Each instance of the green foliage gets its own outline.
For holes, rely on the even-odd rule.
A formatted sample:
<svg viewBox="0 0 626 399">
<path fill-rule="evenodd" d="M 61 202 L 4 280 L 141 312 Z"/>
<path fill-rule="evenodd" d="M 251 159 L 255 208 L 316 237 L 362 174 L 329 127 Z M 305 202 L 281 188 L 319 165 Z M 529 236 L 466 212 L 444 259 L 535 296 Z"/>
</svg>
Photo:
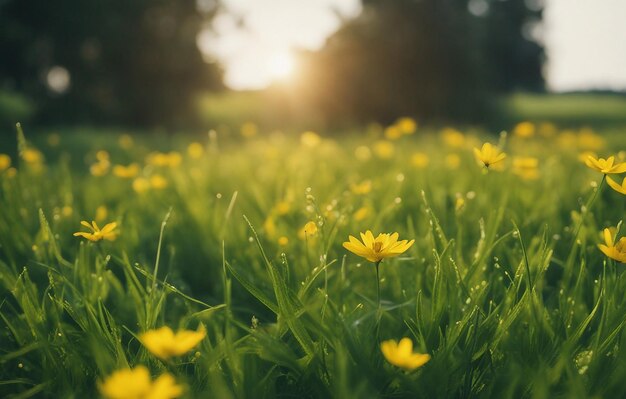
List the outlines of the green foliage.
<svg viewBox="0 0 626 399">
<path fill-rule="evenodd" d="M 473 159 L 472 148 L 480 144 L 480 132 L 469 131 L 452 141 L 449 132 L 419 132 L 392 141 L 393 154 L 381 150 L 377 135 L 314 142 L 276 133 L 241 139 L 214 132 L 207 137 L 175 136 L 158 151 L 179 151 L 180 161 L 163 166 L 154 161 L 155 142 L 113 134 L 90 133 L 93 140 L 80 140 L 84 132 L 61 134 L 59 143 L 43 135 L 32 143 L 19 136 L 21 158 L 12 160 L 17 169 L 0 171 L 0 392 L 7 397 L 97 397 L 98 383 L 119 368 L 146 365 L 155 376 L 167 371 L 186 387 L 186 397 L 253 398 L 300 397 L 370 398 L 495 397 L 571 398 L 624 396 L 626 283 L 623 267 L 599 252 L 600 230 L 624 220 L 625 197 L 601 185 L 602 176 L 579 162 L 578 155 L 590 145 L 602 155 L 619 154 L 617 135 L 582 140 L 568 132 L 530 138 L 502 137 L 499 144 L 508 155 L 503 171 L 481 169 Z M 343 249 L 342 241 L 364 230 L 400 233 L 400 238 L 417 240 L 403 256 L 383 260 L 380 266 L 382 307 L 378 309 L 374 266 Z M 163 362 L 141 346 L 137 335 L 154 327 L 193 328 L 202 323 L 208 336 L 189 354 Z M 416 371 L 403 371 L 386 362 L 379 349 L 381 340 L 411 337 L 418 352 L 431 354 L 431 360 Z M 82 229 L 79 221 L 118 222 L 120 235 L 115 241 L 89 242 L 71 234 Z M 539 179 L 524 179 L 509 160 L 521 155 L 539 158 Z M 139 175 L 128 179 L 113 174 L 115 164 L 140 163 Z M 90 175 L 90 166 L 106 158 L 110 164 L 103 175 Z M 37 144 L 47 161 L 35 162 L 26 155 Z M 319 226 L 314 236 L 303 234 L 301 228 L 311 220 Z M 165 188 L 149 183 L 157 174 L 167 182 Z M 202 151 L 186 151 L 191 141 L 200 142 Z M 415 161 L 415 154 L 428 157 L 428 165 Z"/>
<path fill-rule="evenodd" d="M 171 126 L 190 125 L 193 114 L 191 105 L 199 91 L 221 89 L 221 70 L 214 64 L 209 64 L 204 61 L 196 43 L 197 36 L 205 24 L 210 23 L 220 4 L 215 1 L 205 1 L 203 11 L 198 10 L 196 0 L 135 0 L 130 2 L 124 0 L 94 1 L 66 0 L 55 2 L 36 0 L 27 2 L 9 0 L 0 2 L 0 50 L 3 55 L 0 61 L 0 86 L 10 88 L 32 100 L 37 120 L 57 124 L 100 122 L 110 124 L 153 126 L 162 124 Z M 49 80 L 57 71 L 58 85 Z M 65 75 L 61 71 L 67 72 L 70 81 L 65 82 Z"/>
</svg>

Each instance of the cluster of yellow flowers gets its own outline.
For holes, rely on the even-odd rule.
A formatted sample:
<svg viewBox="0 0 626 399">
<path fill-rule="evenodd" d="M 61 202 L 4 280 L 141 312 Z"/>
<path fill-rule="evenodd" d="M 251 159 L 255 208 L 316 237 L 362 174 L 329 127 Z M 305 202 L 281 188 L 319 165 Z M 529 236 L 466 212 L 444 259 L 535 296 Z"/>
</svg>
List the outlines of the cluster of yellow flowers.
<svg viewBox="0 0 626 399">
<path fill-rule="evenodd" d="M 101 150 L 96 153 L 96 162 L 90 166 L 90 173 L 94 176 L 103 176 L 107 174 L 109 170 L 110 166 L 109 153 L 103 150 Z"/>
<path fill-rule="evenodd" d="M 405 135 L 410 135 L 415 133 L 417 129 L 417 122 L 413 118 L 407 117 L 403 117 L 398 119 L 395 123 L 389 126 L 384 129 L 384 135 L 387 139 L 392 140 L 396 140 L 400 138 Z"/>
<path fill-rule="evenodd" d="M 397 256 L 405 252 L 414 244 L 415 240 L 398 240 L 399 236 L 398 232 L 390 233 L 381 233 L 376 236 L 369 230 L 364 233 L 360 233 L 361 241 L 350 235 L 348 241 L 343 243 L 344 248 L 361 257 L 375 264 L 378 272 L 378 266 L 385 258 L 389 258 Z M 389 340 L 382 342 L 380 347 L 384 357 L 392 365 L 408 370 L 413 370 L 422 366 L 430 360 L 430 354 L 413 353 L 413 343 L 410 338 L 404 337 L 398 343 L 394 340 Z"/>
<path fill-rule="evenodd" d="M 124 369 L 115 371 L 103 381 L 99 383 L 99 390 L 106 399 L 171 399 L 181 396 L 184 390 L 182 386 L 177 384 L 173 376 L 165 372 L 152 382 L 148 369 L 141 365 L 131 369 Z M 206 337 L 206 330 L 202 324 L 197 331 L 183 330 L 174 333 L 172 329 L 166 326 L 153 330 L 147 331 L 139 335 L 140 342 L 154 355 L 160 359 L 166 361 L 172 357 L 184 355 L 200 343 Z"/>
<path fill-rule="evenodd" d="M 626 179 L 625 177 L 621 185 L 615 181 L 608 175 L 613 174 L 620 174 L 626 172 L 626 162 L 615 162 L 615 157 L 611 156 L 607 158 L 596 158 L 589 154 L 585 162 L 588 167 L 599 172 L 603 173 L 604 177 L 611 188 L 617 192 L 626 195 Z M 626 263 L 626 237 L 621 237 L 618 241 L 616 236 L 618 228 L 614 229 L 606 228 L 602 231 L 605 244 L 598 244 L 599 249 L 608 257 L 622 263 Z"/>
</svg>

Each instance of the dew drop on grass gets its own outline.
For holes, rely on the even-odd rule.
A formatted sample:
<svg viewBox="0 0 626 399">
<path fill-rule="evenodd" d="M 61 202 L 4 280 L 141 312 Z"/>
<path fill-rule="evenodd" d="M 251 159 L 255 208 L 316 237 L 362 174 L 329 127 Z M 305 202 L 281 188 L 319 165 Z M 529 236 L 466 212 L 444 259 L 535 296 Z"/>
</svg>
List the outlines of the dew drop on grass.
<svg viewBox="0 0 626 399">
<path fill-rule="evenodd" d="M 400 173 L 396 176 L 396 180 L 399 182 L 401 182 L 405 180 L 405 178 L 404 174 Z"/>
<path fill-rule="evenodd" d="M 217 199 L 221 199 L 222 198 L 222 194 L 221 193 L 217 193 L 216 196 Z"/>
<path fill-rule="evenodd" d="M 466 304 L 470 304 L 471 303 L 471 299 L 472 298 L 468 297 L 465 302 Z"/>
<path fill-rule="evenodd" d="M 403 200 L 399 197 L 396 197 L 394 200 L 394 201 L 396 204 L 400 204 L 402 201 Z"/>
<path fill-rule="evenodd" d="M 254 242 L 254 239 L 251 235 L 248 239 L 248 240 L 250 243 Z"/>
</svg>

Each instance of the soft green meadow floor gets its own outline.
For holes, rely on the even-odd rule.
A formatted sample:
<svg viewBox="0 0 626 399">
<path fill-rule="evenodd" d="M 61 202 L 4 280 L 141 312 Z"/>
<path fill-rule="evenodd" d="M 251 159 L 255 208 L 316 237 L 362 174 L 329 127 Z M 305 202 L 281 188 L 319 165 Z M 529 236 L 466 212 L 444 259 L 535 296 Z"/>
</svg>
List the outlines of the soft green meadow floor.
<svg viewBox="0 0 626 399">
<path fill-rule="evenodd" d="M 603 230 L 624 220 L 626 197 L 603 184 L 593 204 L 588 205 L 603 177 L 578 160 L 587 149 L 601 156 L 616 155 L 624 160 L 624 131 L 600 138 L 588 131 L 556 131 L 546 125 L 534 138 L 489 138 L 508 154 L 503 171 L 484 171 L 475 162 L 472 149 L 487 139 L 467 131 L 465 135 L 424 131 L 382 144 L 371 133 L 334 140 L 272 134 L 243 138 L 219 135 L 173 138 L 164 144 L 150 138 L 77 134 L 38 137 L 20 146 L 24 157 L 0 174 L 0 397 L 90 398 L 98 396 L 98 383 L 117 369 L 146 364 L 154 376 L 169 371 L 186 389 L 185 397 L 212 398 L 417 398 L 476 397 L 545 398 L 626 397 L 626 282 L 625 265 L 606 258 L 597 247 Z M 381 311 L 377 310 L 375 268 L 342 247 L 344 240 L 368 229 L 378 232 L 400 232 L 400 238 L 417 240 L 407 253 L 381 263 Z M 142 348 L 136 335 L 159 326 L 194 329 L 204 324 L 208 336 L 191 353 L 164 363 Z M 379 349 L 381 340 L 411 337 L 416 351 L 432 355 L 430 362 L 411 373 L 387 364 Z M 72 234 L 84 230 L 79 221 L 118 222 L 119 237 L 114 241 L 89 242 Z M 538 157 L 538 179 L 525 179 L 512 168 L 514 156 Z M 112 174 L 115 164 L 139 163 L 139 177 L 123 178 Z M 160 166 L 151 153 L 157 150 L 179 152 L 162 158 L 170 165 Z M 302 235 L 303 226 L 311 220 L 319 226 L 315 236 Z M 46 159 L 37 161 L 36 146 Z"/>
</svg>

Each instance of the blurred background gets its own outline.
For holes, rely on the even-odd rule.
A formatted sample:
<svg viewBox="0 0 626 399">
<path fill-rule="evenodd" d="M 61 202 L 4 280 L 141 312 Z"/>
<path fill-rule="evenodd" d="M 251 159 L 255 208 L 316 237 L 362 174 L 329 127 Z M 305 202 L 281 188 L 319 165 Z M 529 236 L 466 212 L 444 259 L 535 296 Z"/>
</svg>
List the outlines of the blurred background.
<svg viewBox="0 0 626 399">
<path fill-rule="evenodd" d="M 330 130 L 373 123 L 388 124 L 403 116 L 415 117 L 421 123 L 478 125 L 500 130 L 522 120 L 549 121 L 563 125 L 626 125 L 626 2 L 619 0 L 287 0 L 0 0 L 0 122 L 2 131 L 12 134 L 15 121 L 27 122 L 30 126 L 100 126 L 167 130 L 238 126 L 247 121 L 266 129 L 286 128 Z"/>
</svg>

